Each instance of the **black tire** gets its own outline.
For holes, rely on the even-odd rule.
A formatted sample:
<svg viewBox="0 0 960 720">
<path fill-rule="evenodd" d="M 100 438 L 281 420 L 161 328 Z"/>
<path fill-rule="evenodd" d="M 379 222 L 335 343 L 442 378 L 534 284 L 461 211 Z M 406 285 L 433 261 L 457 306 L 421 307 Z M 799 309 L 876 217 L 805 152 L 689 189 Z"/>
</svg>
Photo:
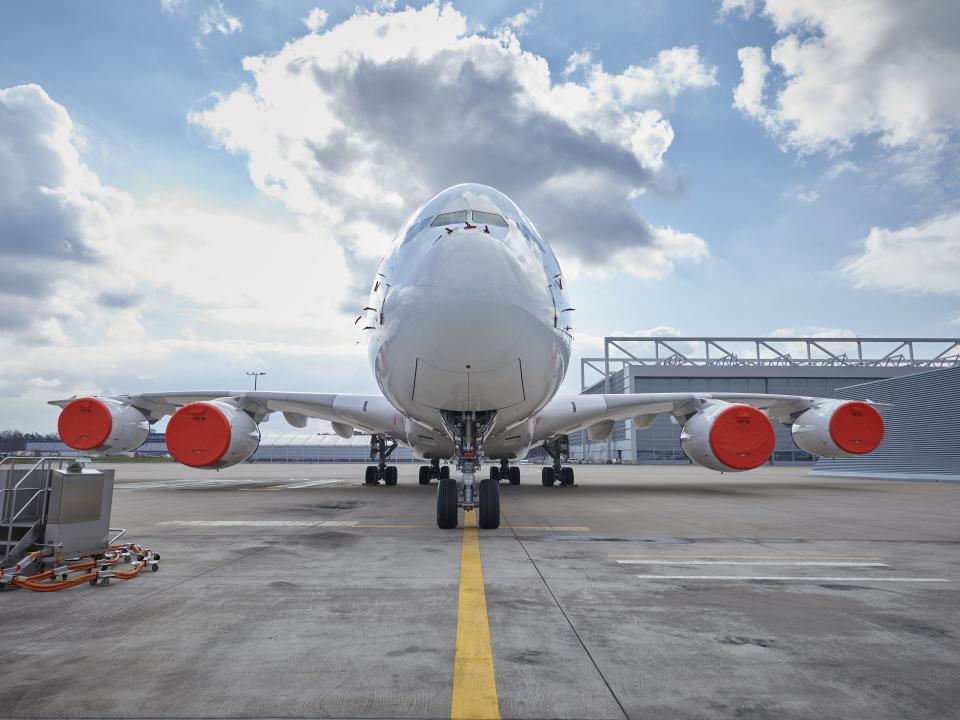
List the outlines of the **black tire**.
<svg viewBox="0 0 960 720">
<path fill-rule="evenodd" d="M 561 470 L 560 484 L 565 486 L 574 485 L 574 472 L 573 468 L 569 467 L 563 467 Z"/>
<path fill-rule="evenodd" d="M 421 466 L 419 469 L 419 484 L 424 485 L 430 484 L 431 479 L 433 471 L 430 466 Z"/>
<path fill-rule="evenodd" d="M 440 529 L 453 529 L 457 527 L 458 521 L 458 490 L 456 481 L 449 478 L 441 478 L 438 484 L 437 495 L 437 524 Z"/>
<path fill-rule="evenodd" d="M 377 484 L 378 480 L 377 475 L 377 466 L 367 466 L 366 469 L 364 482 L 368 485 L 373 485 Z"/>
<path fill-rule="evenodd" d="M 499 482 L 501 478 L 501 474 L 499 466 L 495 465 L 490 465 L 489 475 L 490 479 L 496 482 Z"/>
<path fill-rule="evenodd" d="M 386 466 L 384 474 L 384 481 L 385 485 L 393 486 L 397 484 L 398 476 L 398 470 L 396 466 Z"/>
<path fill-rule="evenodd" d="M 520 468 L 516 466 L 511 466 L 509 469 L 509 481 L 511 485 L 520 485 Z"/>
<path fill-rule="evenodd" d="M 450 479 L 450 465 L 445 465 L 440 467 L 440 476 L 439 474 L 440 479 Z"/>
<path fill-rule="evenodd" d="M 480 481 L 478 490 L 479 500 L 479 514 L 478 523 L 480 528 L 485 529 L 497 529 L 500 525 L 500 501 L 499 482 L 492 479 L 485 479 Z"/>
<path fill-rule="evenodd" d="M 552 467 L 547 466 L 542 468 L 542 485 L 546 487 L 553 486 L 555 482 L 554 471 Z"/>
</svg>

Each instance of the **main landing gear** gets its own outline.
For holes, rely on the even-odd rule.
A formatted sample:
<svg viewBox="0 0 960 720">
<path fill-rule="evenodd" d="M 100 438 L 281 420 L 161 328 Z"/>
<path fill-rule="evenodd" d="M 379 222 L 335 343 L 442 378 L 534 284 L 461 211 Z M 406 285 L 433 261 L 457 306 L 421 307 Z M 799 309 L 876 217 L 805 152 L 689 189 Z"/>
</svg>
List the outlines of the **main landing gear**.
<svg viewBox="0 0 960 720">
<path fill-rule="evenodd" d="M 455 479 L 441 477 L 438 483 L 437 500 L 437 526 L 443 529 L 454 529 L 458 523 L 458 508 L 462 507 L 465 511 L 478 509 L 478 526 L 485 529 L 494 529 L 500 526 L 499 481 L 488 478 L 477 481 L 476 474 L 480 467 L 478 456 L 485 430 L 491 426 L 495 412 L 444 412 L 444 420 L 456 440 L 456 453 L 457 467 L 464 474 L 460 488 Z"/>
<path fill-rule="evenodd" d="M 495 465 L 491 465 L 490 470 L 490 479 L 499 482 L 507 479 L 511 485 L 520 485 L 520 468 L 516 466 L 510 466 L 508 460 L 502 459 L 499 467 Z"/>
<path fill-rule="evenodd" d="M 542 472 L 542 486 L 553 486 L 557 481 L 562 486 L 572 486 L 574 482 L 574 472 L 572 467 L 563 467 L 562 462 L 569 459 L 569 438 L 565 435 L 561 435 L 543 443 L 544 450 L 553 460 L 552 465 L 543 467 Z"/>
<path fill-rule="evenodd" d="M 441 467 L 439 459 L 433 459 L 430 466 L 421 466 L 419 469 L 419 484 L 424 485 L 430 484 L 431 480 L 436 479 L 448 479 L 450 476 L 450 468 L 448 464 Z"/>
<path fill-rule="evenodd" d="M 395 440 L 388 444 L 383 434 L 378 433 L 371 435 L 370 452 L 371 460 L 378 459 L 378 464 L 367 466 L 364 481 L 366 485 L 376 485 L 382 479 L 385 485 L 396 485 L 398 473 L 397 465 L 387 465 L 387 460 L 391 453 L 397 448 L 398 444 Z"/>
</svg>

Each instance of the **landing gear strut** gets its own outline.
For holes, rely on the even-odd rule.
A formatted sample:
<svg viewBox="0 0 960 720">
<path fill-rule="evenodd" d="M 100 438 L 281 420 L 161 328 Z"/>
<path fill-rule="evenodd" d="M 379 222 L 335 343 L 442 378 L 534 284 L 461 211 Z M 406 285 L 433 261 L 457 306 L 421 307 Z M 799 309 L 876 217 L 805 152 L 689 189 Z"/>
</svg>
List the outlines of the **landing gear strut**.
<svg viewBox="0 0 960 720">
<path fill-rule="evenodd" d="M 371 435 L 370 450 L 370 460 L 378 459 L 378 464 L 367 466 L 365 474 L 365 485 L 376 485 L 382 479 L 385 485 L 397 485 L 397 467 L 393 465 L 388 466 L 386 461 L 392 452 L 397 448 L 398 444 L 394 439 L 388 444 L 384 434 L 378 433 Z"/>
<path fill-rule="evenodd" d="M 542 486 L 553 486 L 557 481 L 562 485 L 568 486 L 574 484 L 574 472 L 572 467 L 563 467 L 562 462 L 569 459 L 569 439 L 567 435 L 561 435 L 543 443 L 543 447 L 545 451 L 553 460 L 552 466 L 542 468 Z"/>
<path fill-rule="evenodd" d="M 458 469 L 462 471 L 462 484 L 459 492 L 456 480 L 442 476 L 438 484 L 437 503 L 437 523 L 440 528 L 448 529 L 457 527 L 458 514 L 457 508 L 462 507 L 465 511 L 479 509 L 478 525 L 483 529 L 496 529 L 500 523 L 499 498 L 499 482 L 489 477 L 477 482 L 476 473 L 480 468 L 479 453 L 485 431 L 492 426 L 495 413 L 470 411 L 466 412 L 443 412 L 444 421 L 456 441 L 456 459 Z M 449 471 L 448 465 L 440 469 Z"/>
<path fill-rule="evenodd" d="M 499 467 L 495 465 L 491 465 L 490 470 L 490 479 L 498 483 L 504 480 L 508 480 L 511 485 L 519 485 L 520 481 L 520 468 L 516 466 L 510 466 L 508 459 L 501 459 Z"/>
<path fill-rule="evenodd" d="M 421 466 L 419 470 L 419 483 L 422 485 L 430 484 L 431 480 L 438 479 L 449 478 L 449 466 L 445 466 L 441 467 L 439 459 L 432 459 L 430 466 Z"/>
</svg>

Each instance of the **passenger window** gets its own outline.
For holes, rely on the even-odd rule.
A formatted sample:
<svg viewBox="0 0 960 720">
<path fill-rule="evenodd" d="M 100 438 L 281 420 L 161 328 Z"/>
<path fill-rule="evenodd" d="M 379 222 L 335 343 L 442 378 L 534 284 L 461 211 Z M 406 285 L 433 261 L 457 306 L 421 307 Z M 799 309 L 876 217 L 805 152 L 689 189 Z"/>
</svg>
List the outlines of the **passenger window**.
<svg viewBox="0 0 960 720">
<path fill-rule="evenodd" d="M 474 210 L 472 213 L 472 219 L 475 224 L 482 225 L 489 225 L 503 227 L 507 227 L 507 223 L 501 215 L 494 213 L 485 212 Z"/>
<path fill-rule="evenodd" d="M 434 219 L 430 226 L 435 227 L 462 223 L 466 223 L 467 219 L 467 213 L 466 209 L 461 211 L 458 211 L 440 214 Z"/>
</svg>

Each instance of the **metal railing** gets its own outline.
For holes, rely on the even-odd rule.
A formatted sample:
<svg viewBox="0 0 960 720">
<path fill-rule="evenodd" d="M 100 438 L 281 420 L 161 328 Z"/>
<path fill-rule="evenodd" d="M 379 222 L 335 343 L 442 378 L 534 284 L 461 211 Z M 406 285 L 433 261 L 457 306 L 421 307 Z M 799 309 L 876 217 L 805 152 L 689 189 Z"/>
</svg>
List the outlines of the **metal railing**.
<svg viewBox="0 0 960 720">
<path fill-rule="evenodd" d="M 585 390 L 599 381 L 608 383 L 611 372 L 632 365 L 660 367 L 696 367 L 901 368 L 930 369 L 960 365 L 960 338 L 862 338 L 840 337 L 739 337 L 609 336 L 604 338 L 604 356 L 581 358 L 581 389 Z M 596 374 L 588 383 L 588 370 Z"/>
<path fill-rule="evenodd" d="M 66 461 L 76 462 L 76 458 L 53 456 L 44 457 L 39 459 L 10 456 L 0 460 L 0 471 L 4 470 L 3 465 L 8 464 L 7 475 L 0 490 L 0 534 L 6 539 L 1 560 L 5 560 L 15 546 L 13 540 L 13 533 L 18 519 L 36 502 L 36 518 L 30 526 L 25 528 L 25 535 L 29 534 L 45 521 L 47 509 L 47 497 L 51 488 L 52 471 L 55 461 L 60 469 Z M 21 488 L 26 492 L 33 491 L 33 495 L 20 506 L 17 502 L 21 487 L 31 477 L 40 479 L 40 486 Z M 22 460 L 35 461 L 31 467 L 14 483 L 17 463 Z"/>
</svg>

